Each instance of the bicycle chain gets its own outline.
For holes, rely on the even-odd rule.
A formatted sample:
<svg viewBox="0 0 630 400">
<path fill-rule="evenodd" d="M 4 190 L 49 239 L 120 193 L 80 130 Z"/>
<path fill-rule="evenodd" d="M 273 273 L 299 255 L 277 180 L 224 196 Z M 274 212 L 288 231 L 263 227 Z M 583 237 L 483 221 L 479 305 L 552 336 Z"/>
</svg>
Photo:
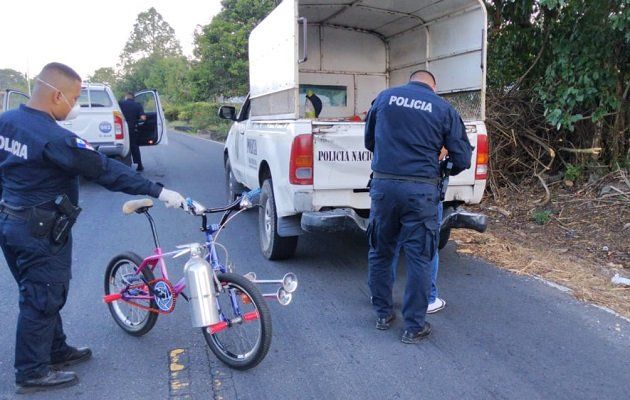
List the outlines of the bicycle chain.
<svg viewBox="0 0 630 400">
<path fill-rule="evenodd" d="M 158 278 L 146 283 L 137 284 L 133 285 L 129 285 L 125 290 L 125 293 L 132 289 L 142 289 L 148 286 L 149 290 L 149 294 L 153 297 L 153 301 L 155 301 L 155 294 L 153 288 L 158 282 L 163 282 L 167 285 L 168 289 L 172 296 L 172 304 L 168 310 L 162 310 L 158 308 L 148 307 L 130 300 L 126 300 L 123 295 L 120 300 L 128 304 L 143 310 L 159 314 L 170 314 L 174 310 L 176 303 L 177 297 L 177 293 L 175 293 L 171 282 L 163 278 Z"/>
</svg>

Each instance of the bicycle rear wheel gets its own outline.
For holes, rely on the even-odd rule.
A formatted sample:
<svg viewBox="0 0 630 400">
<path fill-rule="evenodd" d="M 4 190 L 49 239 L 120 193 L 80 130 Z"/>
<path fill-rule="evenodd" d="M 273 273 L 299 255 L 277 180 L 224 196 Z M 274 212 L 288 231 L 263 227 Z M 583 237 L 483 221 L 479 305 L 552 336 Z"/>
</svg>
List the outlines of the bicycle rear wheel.
<svg viewBox="0 0 630 400">
<path fill-rule="evenodd" d="M 141 285 L 155 280 L 152 271 L 148 268 L 144 268 L 141 274 L 136 273 L 142 261 L 141 257 L 134 253 L 128 252 L 115 256 L 108 265 L 105 275 L 104 289 L 106 295 L 118 293 L 129 285 Z M 158 316 L 156 313 L 136 307 L 121 300 L 108 303 L 109 310 L 117 324 L 127 333 L 134 336 L 142 336 L 151 330 L 155 324 Z M 150 300 L 133 299 L 133 301 L 143 306 L 155 309 L 157 307 L 153 295 Z M 144 286 L 137 289 L 132 289 L 139 295 L 147 296 L 151 294 L 145 284 Z"/>
<path fill-rule="evenodd" d="M 217 303 L 222 321 L 226 323 L 227 327 L 213 334 L 210 327 L 202 328 L 203 335 L 208 345 L 217 358 L 230 367 L 239 370 L 246 370 L 254 367 L 264 359 L 270 347 L 272 335 L 272 326 L 270 310 L 264 298 L 256 286 L 246 278 L 240 275 L 231 273 L 222 273 L 217 276 L 223 288 L 217 297 Z"/>
</svg>

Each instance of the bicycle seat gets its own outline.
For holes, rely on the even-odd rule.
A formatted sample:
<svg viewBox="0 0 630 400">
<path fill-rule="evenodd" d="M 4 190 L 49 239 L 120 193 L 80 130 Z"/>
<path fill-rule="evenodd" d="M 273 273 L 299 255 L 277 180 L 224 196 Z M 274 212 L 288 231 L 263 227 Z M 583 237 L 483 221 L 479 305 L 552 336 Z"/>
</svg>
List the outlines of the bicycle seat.
<svg viewBox="0 0 630 400">
<path fill-rule="evenodd" d="M 128 214 L 135 212 L 140 213 L 144 212 L 153 206 L 153 199 L 144 198 L 146 199 L 134 200 L 125 202 L 122 208 L 123 213 Z"/>
</svg>

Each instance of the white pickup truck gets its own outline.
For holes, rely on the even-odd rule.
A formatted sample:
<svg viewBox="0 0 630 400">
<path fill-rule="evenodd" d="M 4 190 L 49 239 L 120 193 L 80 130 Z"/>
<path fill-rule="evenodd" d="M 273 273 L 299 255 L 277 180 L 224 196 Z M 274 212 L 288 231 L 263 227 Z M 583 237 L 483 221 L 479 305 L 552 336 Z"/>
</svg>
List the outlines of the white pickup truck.
<svg viewBox="0 0 630 400">
<path fill-rule="evenodd" d="M 453 226 L 485 230 L 485 218 L 467 213 L 459 208 L 462 203 L 475 204 L 481 201 L 486 184 L 488 161 L 487 137 L 484 122 L 486 39 L 486 10 L 480 0 L 402 0 L 385 2 L 374 0 L 335 1 L 319 0 L 283 0 L 252 32 L 249 39 L 250 93 L 238 114 L 233 106 L 222 106 L 218 112 L 221 117 L 235 121 L 229 132 L 224 151 L 227 187 L 230 198 L 247 189 L 261 188 L 259 226 L 261 251 L 269 259 L 282 259 L 294 256 L 299 236 L 305 231 L 336 231 L 353 227 L 366 228 L 369 215 L 370 201 L 367 185 L 371 171 L 372 153 L 364 148 L 364 119 L 372 101 L 379 92 L 389 87 L 406 83 L 411 72 L 418 69 L 428 69 L 437 77 L 439 94 L 452 103 L 462 115 L 470 141 L 475 148 L 471 168 L 451 178 L 446 197 L 440 247 L 444 247 Z M 323 102 L 321 114 L 315 119 L 305 118 L 305 96 L 308 91 L 314 92 Z"/>
</svg>

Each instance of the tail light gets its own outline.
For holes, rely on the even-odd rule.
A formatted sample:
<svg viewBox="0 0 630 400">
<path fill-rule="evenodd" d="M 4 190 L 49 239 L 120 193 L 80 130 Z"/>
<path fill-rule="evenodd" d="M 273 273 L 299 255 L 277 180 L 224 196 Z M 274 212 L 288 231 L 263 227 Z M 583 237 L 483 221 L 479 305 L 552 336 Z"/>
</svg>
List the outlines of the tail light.
<svg viewBox="0 0 630 400">
<path fill-rule="evenodd" d="M 475 180 L 483 180 L 487 179 L 488 171 L 488 165 L 489 157 L 487 135 L 479 134 L 477 137 L 477 156 L 476 161 Z"/>
<path fill-rule="evenodd" d="M 123 140 L 124 138 L 124 120 L 122 114 L 114 110 L 113 115 L 114 119 L 114 123 L 115 139 L 118 140 Z"/>
<path fill-rule="evenodd" d="M 303 185 L 313 185 L 313 134 L 303 134 L 294 138 L 291 149 L 289 177 L 290 184 Z"/>
</svg>

